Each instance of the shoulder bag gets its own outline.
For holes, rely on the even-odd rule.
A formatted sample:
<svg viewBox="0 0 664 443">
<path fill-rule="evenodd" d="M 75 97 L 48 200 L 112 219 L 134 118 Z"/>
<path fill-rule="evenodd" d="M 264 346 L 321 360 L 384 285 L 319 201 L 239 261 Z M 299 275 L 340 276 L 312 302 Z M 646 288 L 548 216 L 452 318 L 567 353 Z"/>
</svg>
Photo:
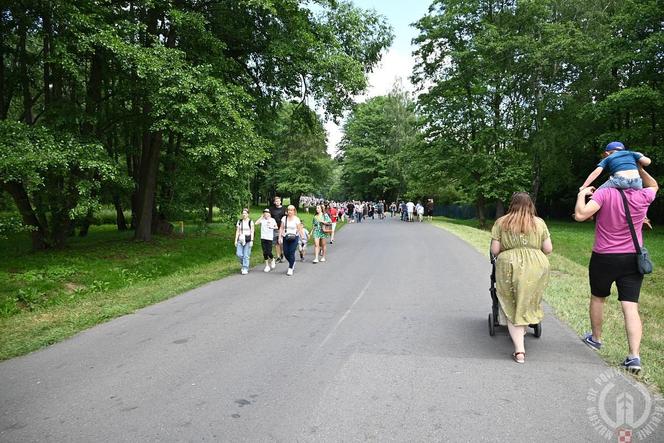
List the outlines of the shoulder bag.
<svg viewBox="0 0 664 443">
<path fill-rule="evenodd" d="M 637 270 L 643 275 L 652 273 L 653 267 L 648 251 L 645 247 L 640 247 L 638 241 L 633 223 L 629 209 L 628 202 L 623 190 L 619 188 L 617 189 L 621 194 L 626 215 L 627 220 L 635 247 L 637 256 Z"/>
<path fill-rule="evenodd" d="M 322 218 L 324 219 L 320 222 L 322 225 L 322 232 L 327 235 L 333 234 L 332 233 L 333 230 L 332 225 L 330 221 L 329 223 L 325 221 L 325 217 Z"/>
<path fill-rule="evenodd" d="M 295 239 L 296 238 L 296 234 L 291 233 L 287 233 L 287 228 L 288 216 L 285 217 L 284 226 L 284 239 L 287 241 L 291 241 Z"/>
</svg>

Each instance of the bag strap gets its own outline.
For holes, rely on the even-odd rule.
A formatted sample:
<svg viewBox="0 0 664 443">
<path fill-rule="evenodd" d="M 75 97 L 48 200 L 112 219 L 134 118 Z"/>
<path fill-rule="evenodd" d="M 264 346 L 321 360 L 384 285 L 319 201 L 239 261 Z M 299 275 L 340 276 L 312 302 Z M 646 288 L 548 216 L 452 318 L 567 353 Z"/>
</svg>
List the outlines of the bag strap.
<svg viewBox="0 0 664 443">
<path fill-rule="evenodd" d="M 629 208 L 627 199 L 622 188 L 617 188 L 620 193 L 622 197 L 624 207 L 627 220 L 630 230 L 631 235 L 635 248 L 637 254 L 641 254 L 641 250 L 635 230 L 631 216 Z"/>
</svg>

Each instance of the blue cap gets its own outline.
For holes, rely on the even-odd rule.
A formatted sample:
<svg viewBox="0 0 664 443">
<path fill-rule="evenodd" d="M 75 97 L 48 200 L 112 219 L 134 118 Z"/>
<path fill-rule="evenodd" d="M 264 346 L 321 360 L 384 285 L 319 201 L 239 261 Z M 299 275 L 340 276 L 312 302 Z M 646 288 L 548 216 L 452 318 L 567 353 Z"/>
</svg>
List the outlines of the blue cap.
<svg viewBox="0 0 664 443">
<path fill-rule="evenodd" d="M 624 143 L 622 143 L 618 141 L 613 141 L 615 142 L 611 142 L 606 146 L 605 151 L 621 150 L 625 148 L 623 144 Z"/>
</svg>

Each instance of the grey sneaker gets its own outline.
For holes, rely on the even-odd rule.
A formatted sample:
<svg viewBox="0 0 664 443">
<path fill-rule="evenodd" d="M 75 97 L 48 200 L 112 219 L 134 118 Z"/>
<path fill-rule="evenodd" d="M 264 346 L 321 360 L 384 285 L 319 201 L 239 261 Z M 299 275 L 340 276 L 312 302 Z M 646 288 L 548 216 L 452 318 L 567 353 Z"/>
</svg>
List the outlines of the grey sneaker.
<svg viewBox="0 0 664 443">
<path fill-rule="evenodd" d="M 591 348 L 597 351 L 601 348 L 602 344 L 603 343 L 594 340 L 592 336 L 592 333 L 587 333 L 582 339 L 583 342 Z"/>
<path fill-rule="evenodd" d="M 632 358 L 626 357 L 626 359 L 621 363 L 621 367 L 626 370 L 634 374 L 638 374 L 641 370 L 641 366 L 640 357 L 636 357 Z"/>
</svg>

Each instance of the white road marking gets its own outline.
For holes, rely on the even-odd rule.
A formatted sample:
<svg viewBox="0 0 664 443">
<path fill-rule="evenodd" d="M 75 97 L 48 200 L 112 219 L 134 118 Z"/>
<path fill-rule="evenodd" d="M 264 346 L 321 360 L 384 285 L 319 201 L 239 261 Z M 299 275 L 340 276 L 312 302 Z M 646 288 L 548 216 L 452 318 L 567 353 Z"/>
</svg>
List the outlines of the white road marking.
<svg viewBox="0 0 664 443">
<path fill-rule="evenodd" d="M 339 327 L 348 316 L 351 312 L 353 308 L 365 294 L 372 281 L 371 278 L 361 291 L 358 296 L 348 309 L 335 325 L 330 332 L 319 346 L 319 350 L 330 340 L 335 333 Z"/>
</svg>

